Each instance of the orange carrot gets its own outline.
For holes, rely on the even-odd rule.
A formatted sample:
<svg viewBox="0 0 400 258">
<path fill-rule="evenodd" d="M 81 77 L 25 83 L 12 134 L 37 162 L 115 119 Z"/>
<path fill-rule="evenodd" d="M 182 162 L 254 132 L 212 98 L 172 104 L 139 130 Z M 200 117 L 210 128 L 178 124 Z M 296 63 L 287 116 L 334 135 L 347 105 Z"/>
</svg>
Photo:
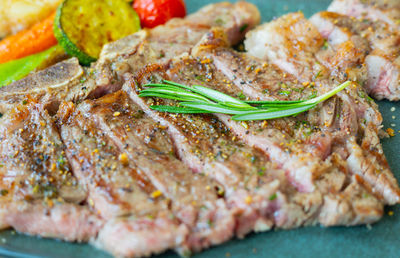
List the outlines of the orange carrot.
<svg viewBox="0 0 400 258">
<path fill-rule="evenodd" d="M 29 29 L 20 32 L 14 35 L 7 37 L 0 41 L 0 64 L 11 60 L 17 59 L 46 50 L 52 46 L 57 44 L 57 40 L 54 36 L 53 29 L 53 24 L 55 13 L 44 20 L 36 24 Z"/>
</svg>

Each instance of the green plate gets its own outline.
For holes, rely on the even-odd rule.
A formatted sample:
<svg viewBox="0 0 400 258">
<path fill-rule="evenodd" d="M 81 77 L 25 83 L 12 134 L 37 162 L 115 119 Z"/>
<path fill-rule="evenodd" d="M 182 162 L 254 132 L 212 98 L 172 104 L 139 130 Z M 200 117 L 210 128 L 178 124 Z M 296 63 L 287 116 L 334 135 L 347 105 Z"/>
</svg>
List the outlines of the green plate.
<svg viewBox="0 0 400 258">
<path fill-rule="evenodd" d="M 400 257 L 400 208 L 396 206 L 386 209 L 394 211 L 394 216 L 385 215 L 381 221 L 369 227 L 363 226 L 345 228 L 341 227 L 328 228 L 318 227 L 311 227 L 285 231 L 274 231 L 257 234 L 252 234 L 241 240 L 236 239 L 205 251 L 195 256 L 199 258 L 216 257 L 286 257 Z M 73 244 L 55 240 L 24 236 L 11 231 L 0 232 L 0 256 L 23 257 L 110 257 L 109 255 L 86 244 Z M 248 2 L 253 2 L 259 7 L 264 22 L 288 12 L 302 10 L 307 16 L 324 9 L 329 5 L 329 0 L 256 0 Z M 397 159 L 400 152 L 400 136 L 396 136 L 389 139 L 383 139 L 383 146 L 390 165 L 396 177 L 400 180 L 400 163 Z M 392 127 L 398 133 L 400 126 L 400 103 L 393 103 L 381 101 L 379 105 L 384 118 L 385 127 Z M 186 0 L 188 11 L 193 12 L 202 6 L 213 1 Z M 178 257 L 174 253 L 169 252 L 159 257 Z M 389 110 L 393 107 L 397 109 L 393 112 Z"/>
</svg>

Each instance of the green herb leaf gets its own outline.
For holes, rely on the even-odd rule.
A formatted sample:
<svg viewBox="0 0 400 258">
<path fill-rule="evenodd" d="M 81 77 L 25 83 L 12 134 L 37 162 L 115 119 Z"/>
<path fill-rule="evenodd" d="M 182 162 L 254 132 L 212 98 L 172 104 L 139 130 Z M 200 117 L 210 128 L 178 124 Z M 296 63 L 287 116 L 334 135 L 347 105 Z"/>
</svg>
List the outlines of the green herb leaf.
<svg viewBox="0 0 400 258">
<path fill-rule="evenodd" d="M 299 103 L 303 102 L 302 100 L 294 101 L 282 101 L 278 100 L 276 101 L 245 101 L 246 103 L 254 105 L 267 105 L 272 104 L 270 105 L 275 104 L 281 105 L 290 104 Z"/>
<path fill-rule="evenodd" d="M 208 112 L 206 111 L 193 108 L 179 107 L 175 106 L 159 105 L 154 105 L 150 106 L 151 109 L 162 112 L 177 113 L 182 113 L 187 114 L 194 113 L 192 114 L 201 113 L 211 113 L 213 112 Z"/>
<path fill-rule="evenodd" d="M 161 84 L 147 84 L 142 86 L 146 88 L 139 93 L 139 97 L 155 97 L 180 101 L 178 106 L 157 105 L 149 106 L 154 110 L 162 112 L 179 113 L 217 113 L 235 115 L 231 118 L 237 121 L 260 120 L 265 120 L 293 116 L 313 108 L 318 104 L 333 96 L 351 84 L 350 81 L 345 82 L 332 90 L 320 96 L 306 100 L 290 101 L 243 101 L 220 92 L 200 85 L 187 86 L 174 82 L 163 80 Z"/>
<path fill-rule="evenodd" d="M 206 98 L 197 94 L 191 92 L 185 91 L 176 91 L 168 89 L 160 88 L 154 88 L 150 89 L 146 89 L 141 91 L 140 94 L 147 94 L 148 97 L 151 94 L 161 94 L 172 97 L 179 98 L 179 100 L 186 101 L 203 101 L 208 102 L 210 101 Z"/>
<path fill-rule="evenodd" d="M 212 100 L 219 102 L 226 102 L 234 104 L 237 104 L 248 107 L 252 107 L 250 105 L 245 103 L 245 102 L 225 94 L 215 90 L 201 86 L 197 85 L 195 85 L 191 87 L 193 91 L 202 95 Z"/>
<path fill-rule="evenodd" d="M 316 106 L 316 104 L 310 104 L 308 105 L 286 109 L 278 109 L 262 110 L 246 112 L 246 113 L 233 116 L 231 120 L 239 121 L 260 120 L 266 120 L 284 117 L 296 115 L 300 113 L 304 112 Z"/>
<path fill-rule="evenodd" d="M 326 100 L 335 95 L 342 90 L 348 86 L 353 82 L 349 81 L 346 81 L 332 90 L 318 97 L 302 102 L 302 104 L 317 104 Z"/>
<path fill-rule="evenodd" d="M 244 110 L 239 108 L 227 107 L 217 104 L 210 103 L 196 102 L 183 102 L 179 105 L 186 107 L 194 108 L 214 113 L 229 114 L 245 114 L 249 112 L 249 110 Z"/>
</svg>

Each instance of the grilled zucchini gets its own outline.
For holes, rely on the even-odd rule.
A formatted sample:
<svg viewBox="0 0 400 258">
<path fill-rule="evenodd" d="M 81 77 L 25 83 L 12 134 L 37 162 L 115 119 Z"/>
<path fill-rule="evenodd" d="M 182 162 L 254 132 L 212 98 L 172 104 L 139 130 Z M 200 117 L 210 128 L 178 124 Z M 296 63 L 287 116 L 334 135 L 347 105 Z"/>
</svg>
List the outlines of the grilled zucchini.
<svg viewBox="0 0 400 258">
<path fill-rule="evenodd" d="M 54 29 L 55 35 L 60 45 L 63 46 L 67 53 L 72 56 L 76 56 L 82 65 L 88 65 L 99 57 L 103 45 L 134 33 L 140 29 L 140 21 L 137 14 L 126 0 L 98 0 L 94 1 L 78 0 L 65 0 L 58 8 L 54 24 Z"/>
</svg>

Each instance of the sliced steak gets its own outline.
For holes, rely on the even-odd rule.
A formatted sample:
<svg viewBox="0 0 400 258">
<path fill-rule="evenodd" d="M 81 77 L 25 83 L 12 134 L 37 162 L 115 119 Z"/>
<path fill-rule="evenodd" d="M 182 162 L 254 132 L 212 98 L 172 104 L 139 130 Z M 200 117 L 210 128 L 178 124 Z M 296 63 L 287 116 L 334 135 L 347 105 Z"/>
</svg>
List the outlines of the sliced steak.
<svg viewBox="0 0 400 258">
<path fill-rule="evenodd" d="M 168 215 L 160 215 L 154 218 L 150 217 L 140 217 L 116 218 L 108 221 L 99 233 L 97 240 L 93 244 L 99 248 L 105 250 L 118 257 L 145 257 L 164 252 L 169 249 L 176 248 L 179 253 L 184 254 L 189 254 L 186 249 L 182 250 L 180 249 L 185 241 L 185 237 L 187 234 L 187 228 L 183 225 L 178 226 L 175 220 L 168 217 Z"/>
<path fill-rule="evenodd" d="M 1 227 L 12 227 L 21 232 L 38 235 L 45 237 L 55 237 L 71 241 L 86 241 L 90 238 L 95 236 L 101 225 L 99 218 L 92 214 L 87 207 L 79 205 L 86 199 L 86 190 L 77 180 L 72 173 L 69 163 L 66 158 L 63 145 L 53 122 L 43 106 L 32 99 L 27 98 L 13 109 L 9 111 L 0 118 L 0 138 L 2 143 L 0 147 L 0 186 L 1 196 L 0 223 Z"/>
<path fill-rule="evenodd" d="M 106 96 L 94 103 L 90 109 L 82 112 L 93 114 L 91 119 L 95 121 L 98 125 L 129 158 L 142 173 L 148 177 L 156 188 L 172 201 L 171 205 L 175 216 L 194 231 L 190 236 L 189 245 L 196 250 L 224 241 L 229 238 L 233 233 L 234 222 L 231 214 L 227 211 L 223 202 L 217 200 L 217 190 L 221 191 L 221 186 L 214 181 L 200 174 L 194 174 L 180 161 L 174 156 L 174 148 L 166 129 L 147 116 L 130 100 L 125 92 L 120 91 L 115 94 Z"/>
<path fill-rule="evenodd" d="M 397 0 L 334 0 L 328 8 L 328 11 L 335 12 L 354 17 L 362 19 L 370 19 L 374 21 L 377 20 L 382 21 L 389 24 L 394 30 L 398 30 L 400 27 L 399 21 L 400 17 L 400 2 Z"/>
<path fill-rule="evenodd" d="M 276 65 L 285 72 L 295 76 L 301 82 L 307 83 L 320 81 L 327 78 L 331 75 L 340 82 L 355 78 L 349 69 L 353 69 L 364 62 L 365 57 L 369 50 L 367 42 L 361 38 L 355 38 L 351 41 L 340 42 L 344 35 L 337 35 L 334 39 L 343 44 L 336 44 L 334 48 L 329 48 L 323 36 L 319 31 L 317 27 L 307 20 L 302 13 L 290 13 L 268 23 L 261 25 L 246 35 L 245 46 L 248 54 L 262 59 L 268 62 Z"/>
<path fill-rule="evenodd" d="M 174 149 L 164 128 L 145 115 L 127 96 L 125 92 L 119 91 L 94 101 L 86 101 L 78 107 L 72 117 L 66 118 L 72 124 L 62 126 L 62 136 L 68 147 L 68 151 L 73 159 L 88 157 L 75 166 L 76 172 L 87 183 L 91 193 L 93 204 L 99 211 L 101 215 L 110 218 L 120 215 L 126 215 L 140 217 L 151 215 L 158 219 L 157 214 L 168 211 L 190 229 L 188 237 L 180 236 L 184 241 L 181 245 L 186 244 L 192 251 L 198 251 L 211 245 L 220 243 L 232 237 L 235 223 L 231 213 L 227 210 L 223 201 L 218 199 L 217 190 L 222 188 L 212 180 L 200 174 L 194 174 L 180 161 L 174 157 Z M 114 203 L 98 195 L 105 191 L 113 198 Z M 105 234 L 101 233 L 100 241 L 109 247 Z M 150 226 L 148 234 L 154 234 L 157 229 Z M 92 137 L 85 135 L 84 131 L 95 133 Z M 110 213 L 113 206 L 119 211 L 114 214 Z M 126 240 L 136 244 L 137 239 L 133 238 Z M 91 182 L 97 176 L 101 182 Z M 86 170 L 82 171 L 82 164 L 87 164 Z M 96 136 L 96 130 L 101 130 L 101 134 Z M 175 248 L 174 244 L 165 248 Z M 152 199 L 159 202 L 156 206 Z M 139 175 L 142 182 L 137 182 Z M 139 232 L 132 232 L 140 237 Z M 104 147 L 96 147 L 103 143 Z M 98 168 L 95 164 L 102 164 Z M 118 221 L 115 227 L 122 222 Z M 111 165 L 111 170 L 106 169 Z M 125 249 L 128 254 L 130 249 Z"/>
<path fill-rule="evenodd" d="M 249 144 L 263 150 L 276 162 L 291 172 L 295 183 L 304 190 L 313 191 L 312 180 L 314 171 L 320 171 L 325 166 L 321 163 L 334 151 L 339 151 L 344 159 L 353 152 L 341 150 L 348 148 L 343 139 L 350 137 L 349 142 L 359 141 L 363 142 L 370 138 L 374 138 L 374 146 L 379 145 L 378 132 L 382 119 L 376 105 L 361 97 L 364 92 L 360 89 L 352 87 L 345 93 L 341 93 L 339 98 L 334 98 L 312 111 L 307 115 L 300 115 L 295 118 L 287 118 L 266 123 L 267 121 L 246 123 L 248 129 L 236 122 L 230 121 L 229 117 L 222 115 L 217 115 Z M 259 60 L 245 54 L 236 52 L 223 46 L 223 40 L 210 40 L 211 34 L 193 51 L 198 55 L 209 59 L 209 63 L 202 66 L 215 66 L 215 68 L 203 68 L 209 73 L 209 77 L 219 78 L 213 71 L 217 70 L 227 76 L 228 79 L 217 79 L 226 83 L 219 84 L 215 83 L 209 86 L 230 94 L 237 94 L 240 90 L 251 99 L 259 100 L 282 99 L 283 91 L 289 100 L 303 99 L 307 98 L 312 94 L 323 94 L 326 90 L 321 83 L 296 83 L 296 79 L 282 72 L 273 65 L 267 65 Z M 384 186 L 391 189 L 391 196 L 385 196 L 392 202 L 398 199 L 398 187 L 384 157 L 373 166 L 377 171 L 384 170 L 387 181 Z M 382 193 L 384 187 L 374 182 L 381 176 L 365 168 L 353 170 L 357 173 L 365 173 L 365 177 Z M 357 157 L 360 163 L 368 162 L 370 154 L 376 155 L 374 150 L 366 148 L 363 155 Z M 298 164 L 304 164 L 303 174 Z M 213 37 L 221 34 L 214 32 Z M 365 124 L 359 128 L 358 123 Z M 307 154 L 313 153 L 312 158 Z M 246 87 L 252 89 L 246 91 Z M 359 105 L 356 109 L 352 107 Z M 303 162 L 298 162 L 298 158 Z"/>
<path fill-rule="evenodd" d="M 132 98 L 146 113 L 163 126 L 167 127 L 176 147 L 176 151 L 179 157 L 196 173 L 203 174 L 218 181 L 225 188 L 219 189 L 220 195 L 225 196 L 229 207 L 236 210 L 237 213 L 243 216 L 238 218 L 239 222 L 237 233 L 242 235 L 254 229 L 256 225 L 269 230 L 271 222 L 262 217 L 259 213 L 265 212 L 270 202 L 267 198 L 273 194 L 273 187 L 267 190 L 269 195 L 261 194 L 260 183 L 267 182 L 271 183 L 273 179 L 267 179 L 269 175 L 266 171 L 273 170 L 273 165 L 259 152 L 245 146 L 235 138 L 223 124 L 216 119 L 211 117 L 202 117 L 190 115 L 179 115 L 169 114 L 161 115 L 151 111 L 143 99 L 137 97 L 132 89 L 127 85 L 125 88 L 129 93 Z M 138 74 L 145 76 L 139 80 L 141 81 L 147 80 L 151 74 L 156 74 L 157 68 L 152 71 L 148 70 L 146 76 L 143 71 Z M 245 199 L 258 200 L 251 204 Z M 261 182 L 257 178 L 263 178 L 267 177 Z"/>
<path fill-rule="evenodd" d="M 11 227 L 21 233 L 49 238 L 56 238 L 67 241 L 71 241 L 86 242 L 96 237 L 104 222 L 86 206 L 77 205 L 72 203 L 54 201 L 54 204 L 49 205 L 49 201 L 36 200 L 34 201 L 15 201 L 5 204 L 2 202 L 0 210 L 0 221 L 1 228 Z"/>
<path fill-rule="evenodd" d="M 70 166 L 66 158 L 63 145 L 51 118 L 43 108 L 43 106 L 31 99 L 28 99 L 11 111 L 6 113 L 0 120 L 0 135 L 2 143 L 0 148 L 1 162 L 1 180 L 2 188 L 9 193 L 6 196 L 12 200 L 26 200 L 46 197 L 50 200 L 59 197 L 66 201 L 77 203 L 83 202 L 87 193 L 72 174 Z"/>
<path fill-rule="evenodd" d="M 71 163 L 74 172 L 81 182 L 87 187 L 89 194 L 88 202 L 99 215 L 107 220 L 103 230 L 107 230 L 113 225 L 122 225 L 129 228 L 118 233 L 121 240 L 129 235 L 130 228 L 144 228 L 139 223 L 157 219 L 170 226 L 166 227 L 172 232 L 167 235 L 161 234 L 159 238 L 153 233 L 159 231 L 157 227 L 144 229 L 136 233 L 142 240 L 131 239 L 131 247 L 122 249 L 123 241 L 116 246 L 112 246 L 107 241 L 106 237 L 111 238 L 115 236 L 102 233 L 103 228 L 99 234 L 102 248 L 112 252 L 116 255 L 131 256 L 139 256 L 159 252 L 169 248 L 173 248 L 177 245 L 181 245 L 187 234 L 185 228 L 180 228 L 178 222 L 174 219 L 168 207 L 169 201 L 164 197 L 154 198 L 150 196 L 157 190 L 151 183 L 147 176 L 137 169 L 109 138 L 98 128 L 94 122 L 88 118 L 86 113 L 82 113 L 80 108 L 75 108 L 72 103 L 62 103 L 58 115 L 62 121 L 61 136 L 67 147 L 66 154 Z M 153 245 L 148 245 L 147 253 L 140 252 L 140 244 L 152 241 Z M 164 246 L 166 241 L 173 244 L 160 251 L 160 246 Z M 151 238 L 148 230 L 153 231 Z M 179 238 L 182 241 L 174 241 Z M 83 106 L 88 104 L 84 101 Z M 161 233 L 166 230 L 160 229 Z"/>
<path fill-rule="evenodd" d="M 71 163 L 74 172 L 81 182 L 87 186 L 89 193 L 89 204 L 94 206 L 94 208 L 102 217 L 107 218 L 124 215 L 134 212 L 146 214 L 159 211 L 158 206 L 166 208 L 169 204 L 162 198 L 157 200 L 155 203 L 149 200 L 149 195 L 156 190 L 147 177 L 139 172 L 131 165 L 122 163 L 119 159 L 120 152 L 117 147 L 108 138 L 105 133 L 98 129 L 95 123 L 87 118 L 80 110 L 76 110 L 75 106 L 71 103 L 63 103 L 59 111 L 58 116 L 62 119 L 61 136 L 66 146 L 66 154 Z"/>
<path fill-rule="evenodd" d="M 323 38 L 315 26 L 305 19 L 302 13 L 291 13 L 268 23 L 259 26 L 255 29 L 251 31 L 246 35 L 245 46 L 246 50 L 251 55 L 267 61 L 276 65 L 287 73 L 291 74 L 303 82 L 311 82 L 317 74 L 326 74 L 326 67 L 315 62 L 314 54 L 323 46 L 324 42 Z M 307 34 L 307 37 L 302 36 Z"/>
<path fill-rule="evenodd" d="M 330 149 L 341 153 L 343 158 L 352 158 L 356 157 L 357 162 L 348 164 L 351 172 L 360 175 L 378 192 L 385 197 L 385 202 L 390 204 L 397 203 L 400 197 L 400 192 L 398 186 L 394 177 L 381 150 L 378 134 L 382 126 L 382 118 L 376 105 L 357 84 L 349 87 L 344 91 L 337 94 L 336 104 L 327 102 L 323 104 L 326 108 L 324 114 L 328 115 L 323 120 L 318 114 L 318 109 L 309 112 L 312 123 L 319 128 L 323 128 L 324 133 L 333 136 Z M 248 44 L 249 53 L 252 55 L 250 48 L 262 49 L 261 46 L 265 46 L 266 42 L 270 42 L 271 49 L 278 48 L 283 44 L 293 47 L 294 39 L 285 34 L 277 35 L 281 42 L 278 46 L 270 38 L 275 36 L 274 32 L 279 33 L 280 28 L 289 23 L 294 27 L 298 28 L 298 36 L 302 38 L 310 38 L 310 28 L 315 28 L 312 24 L 299 14 L 289 14 L 270 23 L 263 25 L 252 34 L 249 35 Z M 322 93 L 345 79 L 343 78 L 329 75 L 329 69 L 325 67 L 322 73 L 317 73 L 321 76 L 315 76 L 311 82 L 305 80 L 304 84 L 309 84 L 313 83 L 319 86 L 317 89 Z M 317 57 L 318 52 L 312 52 L 320 48 L 320 43 L 310 40 L 308 48 L 310 52 L 302 56 L 297 56 L 305 66 L 308 63 L 318 63 Z M 312 71 L 313 67 L 308 66 L 301 71 L 305 72 L 299 77 L 297 72 L 292 73 L 300 81 L 304 80 L 304 77 L 309 78 L 313 77 Z M 271 55 L 263 55 L 268 61 L 279 64 L 278 59 Z M 376 148 L 366 148 L 361 146 L 370 146 L 365 143 L 368 139 L 374 139 L 373 144 Z M 362 148 L 362 154 L 358 155 L 353 152 L 358 148 Z M 288 59 L 291 64 L 293 60 L 293 67 L 296 67 L 297 61 L 293 59 Z M 285 66 L 279 65 L 286 72 L 291 72 Z M 376 162 L 370 163 L 370 157 L 373 157 Z M 263 53 L 268 53 L 268 48 L 264 48 Z M 311 36 L 315 34 L 313 29 L 312 30 Z M 335 114 L 340 116 L 335 118 Z M 356 163 L 360 165 L 353 166 Z"/>
<path fill-rule="evenodd" d="M 364 41 L 364 46 L 357 47 L 358 50 L 364 49 L 361 58 L 351 58 L 357 63 L 353 64 L 360 67 L 354 74 L 359 82 L 365 87 L 368 93 L 378 99 L 385 98 L 391 100 L 398 100 L 400 97 L 400 89 L 399 85 L 400 75 L 400 35 L 397 30 L 392 30 L 386 23 L 379 21 L 373 21 L 364 19 L 360 20 L 340 14 L 329 12 L 322 12 L 313 16 L 310 20 L 319 30 L 325 39 L 326 38 L 334 51 L 341 52 L 336 50 L 349 45 L 361 45 L 356 42 Z M 330 60 L 324 59 L 329 62 L 325 62 L 329 64 Z M 337 65 L 335 61 L 332 65 Z"/>
<path fill-rule="evenodd" d="M 366 57 L 365 61 L 368 77 L 365 86 L 369 93 L 378 99 L 399 100 L 400 60 L 400 37 L 399 32 L 400 26 L 399 22 L 400 18 L 400 2 L 396 0 L 369 0 L 365 1 L 355 0 L 334 0 L 328 8 L 328 11 L 334 12 L 353 17 L 351 27 L 355 30 L 370 41 L 373 51 Z"/>
<path fill-rule="evenodd" d="M 213 27 L 222 27 L 227 34 L 231 45 L 235 45 L 244 38 L 245 33 L 260 23 L 260 14 L 257 8 L 252 4 L 244 2 L 232 3 L 224 2 L 222 3 L 210 4 L 183 19 L 177 18 L 170 21 L 165 24 L 150 30 L 144 29 L 139 32 L 115 42 L 109 44 L 103 47 L 99 60 L 95 65 L 93 70 L 96 75 L 96 84 L 101 86 L 91 95 L 100 96 L 107 92 L 111 92 L 121 87 L 123 83 L 123 74 L 127 72 L 134 72 L 138 71 L 150 62 L 153 63 L 165 60 L 184 53 L 188 53 L 193 47 L 202 37 L 206 33 Z M 93 83 L 91 79 L 89 83 Z"/>
<path fill-rule="evenodd" d="M 291 117 L 268 121 L 236 122 L 221 114 L 172 114 L 153 111 L 149 105 L 158 104 L 173 105 L 173 101 L 154 98 L 143 99 L 137 96 L 146 83 L 167 79 L 190 85 L 199 84 L 242 99 L 255 100 L 295 100 L 323 94 L 354 74 L 365 72 L 359 65 L 370 58 L 384 57 L 379 51 L 396 51 L 395 40 L 372 40 L 386 30 L 377 28 L 378 34 L 365 38 L 361 36 L 362 26 L 352 25 L 344 18 L 338 33 L 342 36 L 325 48 L 325 36 L 300 14 L 291 14 L 264 26 L 250 34 L 247 45 L 249 53 L 239 53 L 230 48 L 243 38 L 244 33 L 259 23 L 260 15 L 252 4 L 241 2 L 210 5 L 184 19 L 175 19 L 152 30 L 144 30 L 104 47 L 99 60 L 90 68 L 81 68 L 74 58 L 1 89 L 0 111 L 6 114 L 0 118 L 0 228 L 12 227 L 21 232 L 71 241 L 88 241 L 118 257 L 147 256 L 173 248 L 183 256 L 223 242 L 236 235 L 242 237 L 251 231 L 265 231 L 274 228 L 292 228 L 309 225 L 353 225 L 376 222 L 383 214 L 383 205 L 399 203 L 400 191 L 384 157 L 378 136 L 382 120 L 375 103 L 366 98 L 365 92 L 356 84 L 310 111 Z M 50 115 L 57 110 L 57 126 Z M 346 35 L 342 27 L 354 31 Z"/>
<path fill-rule="evenodd" d="M 145 112 L 155 120 L 166 126 L 176 146 L 179 157 L 194 170 L 215 179 L 225 186 L 225 193 L 224 197 L 232 209 L 242 210 L 241 215 L 247 215 L 247 226 L 239 215 L 237 232 L 239 236 L 252 230 L 267 230 L 274 226 L 284 228 L 290 228 L 319 223 L 328 225 L 337 224 L 354 224 L 377 220 L 382 214 L 382 203 L 354 178 L 347 173 L 347 168 L 342 166 L 345 161 L 338 155 L 332 155 L 329 161 L 336 164 L 329 170 L 321 168 L 320 175 L 314 179 L 314 191 L 308 192 L 300 192 L 292 185 L 293 181 L 284 170 L 279 169 L 261 151 L 247 146 L 237 139 L 232 128 L 227 127 L 217 120 L 207 115 L 184 115 L 154 112 L 148 106 L 152 104 L 167 104 L 172 102 L 158 99 L 142 99 L 136 95 L 144 83 L 157 81 L 162 78 L 188 84 L 202 84 L 209 87 L 218 86 L 229 81 L 221 74 L 217 73 L 205 59 L 197 59 L 189 57 L 183 57 L 160 67 L 150 66 L 137 74 L 135 78 L 131 77 L 123 88 L 137 104 L 141 106 Z M 328 212 L 320 215 L 319 211 L 326 209 L 331 211 L 329 201 L 346 207 L 346 211 Z M 361 200 L 363 195 L 368 195 L 368 200 Z M 342 163 L 341 167 L 335 163 Z M 250 218 L 256 223 L 251 223 Z"/>
</svg>

